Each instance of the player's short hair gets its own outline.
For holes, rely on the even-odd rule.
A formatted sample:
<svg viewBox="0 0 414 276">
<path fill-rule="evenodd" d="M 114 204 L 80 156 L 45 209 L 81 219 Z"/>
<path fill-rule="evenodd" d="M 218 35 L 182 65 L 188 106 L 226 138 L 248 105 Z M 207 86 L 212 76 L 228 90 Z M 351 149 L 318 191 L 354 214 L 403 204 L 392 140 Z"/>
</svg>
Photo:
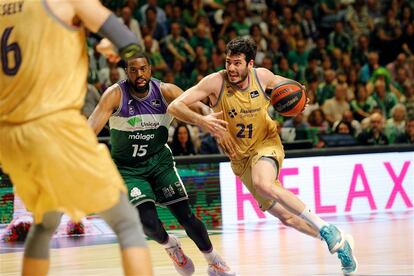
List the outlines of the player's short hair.
<svg viewBox="0 0 414 276">
<path fill-rule="evenodd" d="M 137 53 L 135 54 L 129 58 L 125 62 L 125 67 L 128 67 L 129 61 L 131 61 L 135 59 L 142 58 L 146 59 L 149 65 L 151 65 L 151 60 L 148 54 L 144 53 Z"/>
<path fill-rule="evenodd" d="M 257 45 L 256 44 L 253 40 L 244 38 L 236 38 L 232 40 L 226 45 L 225 55 L 233 55 L 244 54 L 247 63 L 251 61 L 252 59 L 254 62 L 255 58 L 257 49 Z"/>
</svg>

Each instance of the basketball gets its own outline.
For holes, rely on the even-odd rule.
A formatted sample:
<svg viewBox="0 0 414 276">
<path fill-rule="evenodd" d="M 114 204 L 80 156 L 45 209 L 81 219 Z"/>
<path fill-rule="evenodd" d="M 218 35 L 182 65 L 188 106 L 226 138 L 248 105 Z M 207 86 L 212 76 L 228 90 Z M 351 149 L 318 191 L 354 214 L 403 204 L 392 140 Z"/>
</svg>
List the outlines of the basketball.
<svg viewBox="0 0 414 276">
<path fill-rule="evenodd" d="M 271 103 L 277 112 L 283 116 L 295 116 L 300 113 L 301 113 L 306 103 L 306 93 L 301 84 L 295 81 L 288 80 L 290 81 L 284 81 L 279 84 L 272 90 L 271 95 Z"/>
</svg>

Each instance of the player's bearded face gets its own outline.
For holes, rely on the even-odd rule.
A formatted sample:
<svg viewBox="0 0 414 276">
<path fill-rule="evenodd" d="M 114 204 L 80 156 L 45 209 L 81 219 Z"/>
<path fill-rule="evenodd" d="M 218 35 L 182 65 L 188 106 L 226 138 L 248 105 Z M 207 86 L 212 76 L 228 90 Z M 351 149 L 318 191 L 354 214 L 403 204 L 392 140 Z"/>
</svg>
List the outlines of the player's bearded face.
<svg viewBox="0 0 414 276">
<path fill-rule="evenodd" d="M 128 76 L 128 82 L 135 92 L 140 93 L 144 93 L 148 91 L 149 87 L 149 83 L 151 76 L 151 66 L 150 66 L 145 58 L 139 58 L 129 62 L 127 70 Z"/>
<path fill-rule="evenodd" d="M 236 55 L 234 56 L 227 56 L 226 59 L 226 69 L 229 82 L 236 85 L 241 83 L 247 79 L 249 67 L 245 60 L 245 59 L 244 55 Z"/>
<path fill-rule="evenodd" d="M 144 93 L 148 91 L 149 87 L 149 79 L 151 78 L 147 78 L 143 76 L 139 76 L 131 80 L 130 77 L 128 80 L 130 84 L 133 88 L 135 92 L 140 93 Z"/>
</svg>

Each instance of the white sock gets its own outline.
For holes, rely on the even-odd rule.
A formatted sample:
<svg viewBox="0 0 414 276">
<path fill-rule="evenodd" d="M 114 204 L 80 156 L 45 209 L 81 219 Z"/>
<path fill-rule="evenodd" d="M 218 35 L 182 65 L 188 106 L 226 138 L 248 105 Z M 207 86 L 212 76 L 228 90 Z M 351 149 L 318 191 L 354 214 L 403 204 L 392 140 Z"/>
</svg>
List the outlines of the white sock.
<svg viewBox="0 0 414 276">
<path fill-rule="evenodd" d="M 302 218 L 315 227 L 319 230 L 324 226 L 328 226 L 328 223 L 323 220 L 318 216 L 314 213 L 306 206 L 304 210 L 300 215 L 301 219 Z"/>
<path fill-rule="evenodd" d="M 168 235 L 168 240 L 165 244 L 161 244 L 166 248 L 170 248 L 176 246 L 178 243 L 175 237 L 171 235 Z"/>
<path fill-rule="evenodd" d="M 207 253 L 203 252 L 202 252 L 206 260 L 209 264 L 213 263 L 214 259 L 219 255 L 214 251 L 214 248 L 212 251 Z"/>
</svg>

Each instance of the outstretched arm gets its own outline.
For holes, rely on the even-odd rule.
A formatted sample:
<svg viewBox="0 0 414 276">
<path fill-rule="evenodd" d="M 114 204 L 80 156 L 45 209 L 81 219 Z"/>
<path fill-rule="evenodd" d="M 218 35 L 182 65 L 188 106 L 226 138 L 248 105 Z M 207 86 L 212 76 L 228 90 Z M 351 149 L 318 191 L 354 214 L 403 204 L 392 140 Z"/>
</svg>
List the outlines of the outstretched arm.
<svg viewBox="0 0 414 276">
<path fill-rule="evenodd" d="M 182 94 L 183 94 L 183 90 L 181 88 L 174 84 L 170 83 L 162 83 L 161 86 L 161 90 L 164 98 L 169 105 L 172 102 Z M 208 107 L 203 103 L 199 101 L 190 106 L 189 105 L 190 109 L 199 114 L 203 114 L 203 109 L 204 111 Z"/>
<path fill-rule="evenodd" d="M 113 112 L 119 107 L 121 97 L 121 93 L 120 89 L 118 85 L 113 85 L 106 90 L 102 96 L 98 104 L 91 115 L 88 120 L 89 125 L 90 125 L 96 134 L 100 134 L 99 133 L 108 121 Z"/>
<path fill-rule="evenodd" d="M 213 73 L 204 78 L 196 85 L 186 91 L 174 100 L 171 103 L 168 108 L 169 113 L 178 119 L 187 123 L 199 126 L 216 137 L 218 131 L 225 131 L 228 123 L 223 120 L 217 118 L 222 114 L 220 113 L 213 113 L 207 116 L 203 116 L 194 111 L 189 108 L 216 93 L 216 95 L 220 92 L 222 81 L 221 76 L 217 73 Z"/>
</svg>

